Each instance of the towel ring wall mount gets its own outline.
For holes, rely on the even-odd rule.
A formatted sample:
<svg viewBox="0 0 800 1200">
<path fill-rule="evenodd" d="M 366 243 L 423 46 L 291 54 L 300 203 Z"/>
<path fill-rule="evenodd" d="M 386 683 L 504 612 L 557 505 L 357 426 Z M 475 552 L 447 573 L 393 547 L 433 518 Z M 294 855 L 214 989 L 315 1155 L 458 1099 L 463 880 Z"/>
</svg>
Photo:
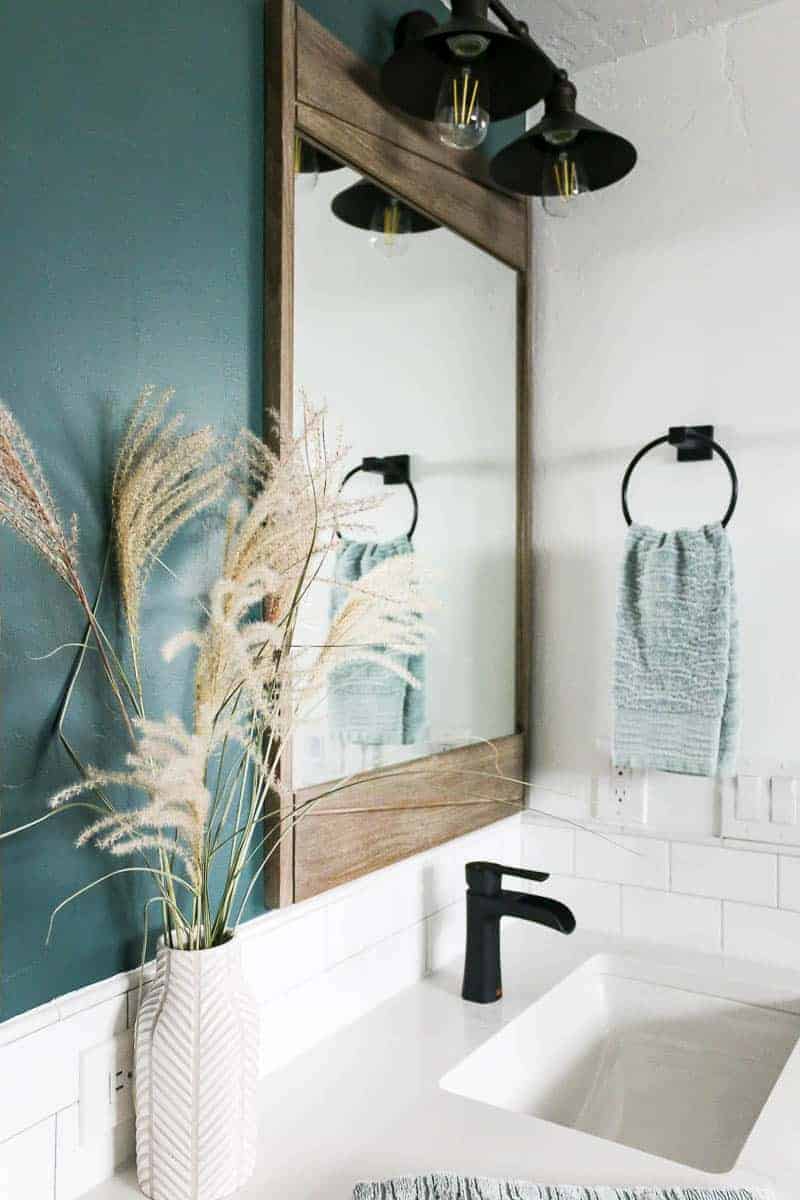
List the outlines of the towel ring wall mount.
<svg viewBox="0 0 800 1200">
<path fill-rule="evenodd" d="M 382 474 L 384 485 L 404 485 L 408 487 L 413 502 L 413 514 L 411 524 L 406 536 L 411 540 L 417 525 L 419 509 L 417 495 L 410 478 L 410 456 L 405 454 L 380 457 L 369 456 L 362 459 L 362 463 L 348 471 L 342 480 L 340 491 L 343 490 L 348 481 L 359 472 Z M 341 533 L 337 529 L 337 536 L 342 537 Z"/>
<path fill-rule="evenodd" d="M 635 468 L 643 457 L 651 450 L 665 443 L 675 446 L 677 450 L 677 460 L 681 462 L 710 460 L 715 451 L 725 464 L 730 477 L 732 494 L 728 507 L 721 521 L 723 527 L 727 526 L 735 510 L 738 499 L 738 476 L 731 458 L 721 445 L 714 440 L 714 427 L 710 425 L 700 426 L 678 426 L 670 428 L 667 434 L 653 440 L 640 449 L 630 462 L 623 477 L 621 489 L 621 505 L 624 518 L 629 527 L 633 522 L 627 503 L 627 494 L 630 478 Z"/>
</svg>

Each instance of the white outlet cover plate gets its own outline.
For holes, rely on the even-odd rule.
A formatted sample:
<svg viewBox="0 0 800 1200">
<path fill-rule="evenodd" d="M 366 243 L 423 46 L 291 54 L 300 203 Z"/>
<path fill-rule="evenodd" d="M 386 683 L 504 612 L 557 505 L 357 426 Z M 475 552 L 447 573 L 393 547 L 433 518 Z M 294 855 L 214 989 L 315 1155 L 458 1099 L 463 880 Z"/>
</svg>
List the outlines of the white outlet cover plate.
<svg viewBox="0 0 800 1200">
<path fill-rule="evenodd" d="M 593 808 L 593 815 L 596 820 L 622 827 L 644 825 L 647 820 L 647 771 L 637 769 L 625 768 L 624 775 L 620 775 L 619 769 L 611 764 L 608 769 L 608 774 L 598 777 Z M 629 797 L 621 803 L 617 798 L 617 792 L 623 780 Z"/>
<path fill-rule="evenodd" d="M 82 1053 L 79 1068 L 79 1108 L 80 1142 L 85 1144 L 100 1134 L 133 1117 L 133 1032 L 127 1031 Z"/>
</svg>

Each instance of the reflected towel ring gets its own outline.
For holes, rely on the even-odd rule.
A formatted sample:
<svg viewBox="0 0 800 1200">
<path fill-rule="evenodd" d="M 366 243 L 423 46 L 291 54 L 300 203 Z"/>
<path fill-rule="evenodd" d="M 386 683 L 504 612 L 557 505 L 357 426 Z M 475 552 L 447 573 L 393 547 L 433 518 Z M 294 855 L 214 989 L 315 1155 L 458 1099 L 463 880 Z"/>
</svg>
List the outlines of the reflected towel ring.
<svg viewBox="0 0 800 1200">
<path fill-rule="evenodd" d="M 405 484 L 408 488 L 413 502 L 413 515 L 411 524 L 406 536 L 411 540 L 417 525 L 419 510 L 417 494 L 410 479 L 410 461 L 408 455 L 393 455 L 382 457 L 365 457 L 360 465 L 352 469 L 344 476 L 340 488 L 340 493 L 348 481 L 359 472 L 381 474 L 385 485 Z M 341 533 L 337 528 L 336 535 L 341 538 Z"/>
<path fill-rule="evenodd" d="M 738 501 L 738 478 L 733 462 L 725 450 L 713 439 L 713 426 L 691 427 L 670 427 L 668 434 L 655 439 L 640 449 L 630 462 L 623 477 L 621 491 L 621 502 L 624 519 L 629 526 L 633 523 L 627 503 L 627 492 L 630 478 L 639 461 L 651 450 L 660 445 L 668 443 L 677 447 L 678 461 L 694 461 L 711 458 L 715 451 L 725 463 L 730 477 L 732 491 L 730 503 L 721 521 L 722 527 L 726 527 L 732 517 Z"/>
</svg>

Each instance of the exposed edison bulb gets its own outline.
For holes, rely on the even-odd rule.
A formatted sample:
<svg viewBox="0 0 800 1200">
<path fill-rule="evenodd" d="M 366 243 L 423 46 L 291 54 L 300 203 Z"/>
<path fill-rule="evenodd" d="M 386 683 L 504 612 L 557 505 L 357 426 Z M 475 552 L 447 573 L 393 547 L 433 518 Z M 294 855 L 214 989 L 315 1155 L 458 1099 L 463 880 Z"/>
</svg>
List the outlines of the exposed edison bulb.
<svg viewBox="0 0 800 1200">
<path fill-rule="evenodd" d="M 541 196 L 542 206 L 547 215 L 563 219 L 572 216 L 576 210 L 576 198 L 590 190 L 587 182 L 582 164 L 567 150 L 562 150 L 555 156 L 546 160 L 543 169 Z"/>
<path fill-rule="evenodd" d="M 308 143 L 303 141 L 299 135 L 295 134 L 294 143 L 294 170 L 296 190 L 302 193 L 312 192 L 316 188 L 319 178 L 319 158 L 315 147 Z"/>
<path fill-rule="evenodd" d="M 488 87 L 484 74 L 466 63 L 452 65 L 444 74 L 438 96 L 434 120 L 440 140 L 446 145 L 459 150 L 470 150 L 480 145 L 487 136 L 490 120 L 488 109 Z"/>
<path fill-rule="evenodd" d="M 370 243 L 377 252 L 387 258 L 397 258 L 407 253 L 411 231 L 411 216 L 407 207 L 394 197 L 388 197 L 376 206 L 370 224 Z"/>
</svg>

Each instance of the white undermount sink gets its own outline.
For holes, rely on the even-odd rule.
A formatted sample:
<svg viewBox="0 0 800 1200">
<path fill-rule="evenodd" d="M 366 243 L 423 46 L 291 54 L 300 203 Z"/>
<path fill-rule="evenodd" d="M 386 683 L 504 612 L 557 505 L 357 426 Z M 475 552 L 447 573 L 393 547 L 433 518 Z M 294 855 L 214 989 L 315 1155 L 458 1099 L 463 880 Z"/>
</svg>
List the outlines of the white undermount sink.
<svg viewBox="0 0 800 1200">
<path fill-rule="evenodd" d="M 599 954 L 579 967 L 440 1080 L 444 1089 L 493 1106 L 543 1119 L 712 1173 L 732 1171 L 747 1140 L 766 1106 L 800 1035 L 800 1015 L 758 1002 L 758 990 L 722 984 L 711 976 L 676 974 L 633 959 Z"/>
</svg>

